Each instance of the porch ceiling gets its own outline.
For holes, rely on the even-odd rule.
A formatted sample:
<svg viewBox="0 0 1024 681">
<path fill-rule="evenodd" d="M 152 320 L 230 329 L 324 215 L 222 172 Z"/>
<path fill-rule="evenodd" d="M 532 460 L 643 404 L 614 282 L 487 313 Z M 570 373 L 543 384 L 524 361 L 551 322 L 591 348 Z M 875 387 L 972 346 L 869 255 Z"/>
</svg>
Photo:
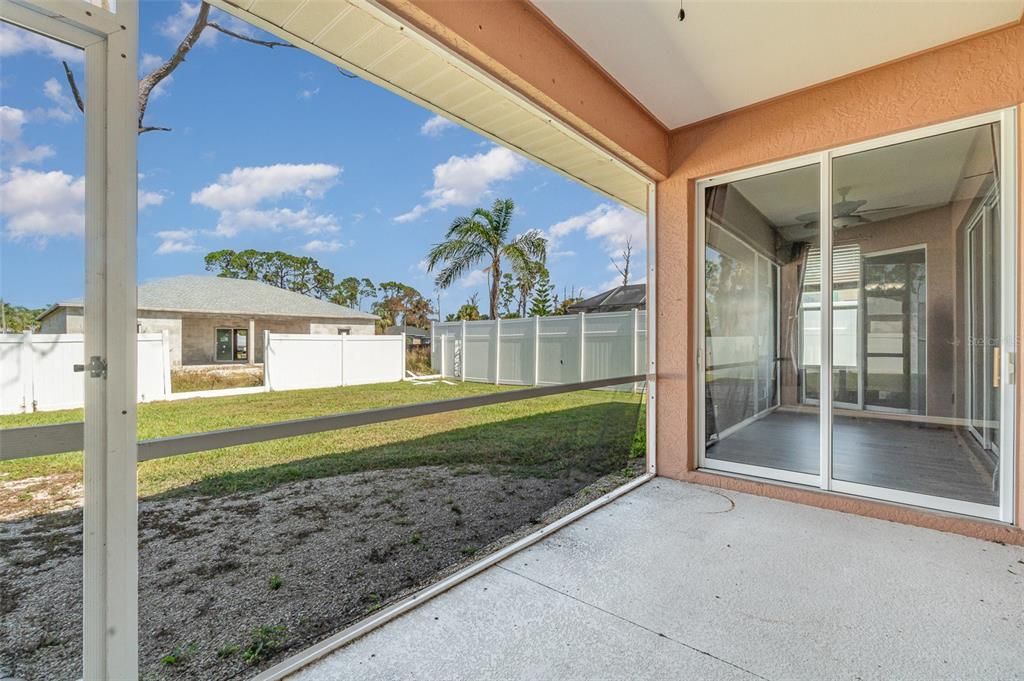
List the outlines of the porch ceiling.
<svg viewBox="0 0 1024 681">
<path fill-rule="evenodd" d="M 582 4 L 565 0 L 532 0 L 539 9 L 669 128 L 679 127 L 1021 20 L 1024 0 L 872 2 L 845 0 L 834 2 L 779 2 L 682 0 L 686 21 L 678 22 L 679 0 L 632 0 L 628 2 L 598 2 Z"/>
<path fill-rule="evenodd" d="M 542 110 L 517 98 L 484 73 L 450 58 L 445 51 L 366 0 L 327 2 L 320 0 L 211 0 L 213 4 L 253 24 L 476 131 L 593 188 L 618 201 L 642 211 L 646 209 L 647 187 L 645 179 L 575 132 L 546 115 Z"/>
</svg>

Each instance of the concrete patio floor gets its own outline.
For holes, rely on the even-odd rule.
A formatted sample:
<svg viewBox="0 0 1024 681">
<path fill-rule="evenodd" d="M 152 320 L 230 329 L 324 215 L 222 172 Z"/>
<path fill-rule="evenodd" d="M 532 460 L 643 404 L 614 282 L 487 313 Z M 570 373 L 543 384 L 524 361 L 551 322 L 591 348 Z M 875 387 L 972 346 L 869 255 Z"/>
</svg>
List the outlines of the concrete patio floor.
<svg viewBox="0 0 1024 681">
<path fill-rule="evenodd" d="M 738 493 L 656 479 L 289 678 L 299 681 L 395 679 L 665 679 L 967 679 L 1024 679 L 1024 549 Z"/>
</svg>

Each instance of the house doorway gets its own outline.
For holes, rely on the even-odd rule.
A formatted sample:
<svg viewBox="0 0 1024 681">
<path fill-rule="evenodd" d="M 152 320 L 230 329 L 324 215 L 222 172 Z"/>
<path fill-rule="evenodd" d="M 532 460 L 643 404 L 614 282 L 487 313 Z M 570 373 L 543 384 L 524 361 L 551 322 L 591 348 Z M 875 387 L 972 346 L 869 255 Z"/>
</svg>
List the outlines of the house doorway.
<svg viewBox="0 0 1024 681">
<path fill-rule="evenodd" d="M 703 327 L 698 369 L 705 401 L 698 413 L 701 468 L 776 479 L 832 491 L 1012 522 L 1012 459 L 1013 395 L 1003 387 L 1013 378 L 1015 264 L 1011 213 L 1003 208 L 1012 200 L 1013 112 L 1007 110 L 699 182 L 698 215 L 704 267 L 701 296 Z"/>
</svg>

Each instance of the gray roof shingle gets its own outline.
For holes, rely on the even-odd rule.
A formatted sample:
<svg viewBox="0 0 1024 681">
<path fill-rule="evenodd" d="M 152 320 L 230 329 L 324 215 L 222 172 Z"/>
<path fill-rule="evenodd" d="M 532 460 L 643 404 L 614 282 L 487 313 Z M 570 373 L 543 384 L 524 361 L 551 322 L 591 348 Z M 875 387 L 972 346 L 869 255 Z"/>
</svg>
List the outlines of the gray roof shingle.
<svg viewBox="0 0 1024 681">
<path fill-rule="evenodd" d="M 644 309 L 646 305 L 646 284 L 634 284 L 614 288 L 572 305 L 568 309 L 570 314 L 581 312 L 610 312 L 631 310 L 635 308 Z"/>
<path fill-rule="evenodd" d="M 140 310 L 150 310 L 251 315 L 293 316 L 377 320 L 377 316 L 256 281 L 201 275 L 183 275 L 146 282 L 138 287 L 138 306 Z M 59 307 L 82 307 L 82 298 L 60 301 L 42 316 Z"/>
</svg>

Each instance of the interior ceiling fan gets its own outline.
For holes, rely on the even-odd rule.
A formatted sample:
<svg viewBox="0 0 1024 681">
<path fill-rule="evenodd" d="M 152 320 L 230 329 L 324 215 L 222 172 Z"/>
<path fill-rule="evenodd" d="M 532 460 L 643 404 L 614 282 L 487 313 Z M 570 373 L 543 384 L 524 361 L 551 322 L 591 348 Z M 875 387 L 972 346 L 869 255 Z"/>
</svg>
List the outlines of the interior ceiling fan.
<svg viewBox="0 0 1024 681">
<path fill-rule="evenodd" d="M 906 205 L 896 205 L 877 208 L 861 209 L 867 204 L 869 200 L 849 200 L 847 197 L 852 188 L 848 186 L 837 188 L 837 192 L 840 196 L 841 200 L 833 204 L 833 228 L 845 228 L 873 222 L 867 214 L 895 210 L 906 207 Z M 805 227 L 817 227 L 819 216 L 818 212 L 810 212 L 796 216 L 795 220 Z"/>
</svg>

